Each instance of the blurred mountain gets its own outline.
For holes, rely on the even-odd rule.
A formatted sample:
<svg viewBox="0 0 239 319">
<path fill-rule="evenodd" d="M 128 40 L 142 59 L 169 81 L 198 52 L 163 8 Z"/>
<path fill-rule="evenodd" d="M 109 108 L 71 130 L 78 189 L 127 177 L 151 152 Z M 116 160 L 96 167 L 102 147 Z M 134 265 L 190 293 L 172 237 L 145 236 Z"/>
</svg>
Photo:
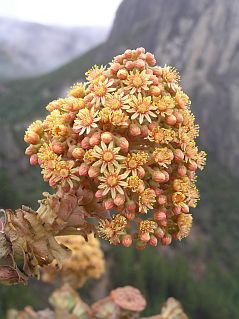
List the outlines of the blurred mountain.
<svg viewBox="0 0 239 319">
<path fill-rule="evenodd" d="M 7 18 L 0 17 L 0 80 L 11 79 L 36 75 L 48 72 L 66 63 L 99 43 L 104 41 L 108 32 L 108 28 L 98 27 L 71 27 L 67 28 L 61 27 L 44 25 Z"/>
</svg>

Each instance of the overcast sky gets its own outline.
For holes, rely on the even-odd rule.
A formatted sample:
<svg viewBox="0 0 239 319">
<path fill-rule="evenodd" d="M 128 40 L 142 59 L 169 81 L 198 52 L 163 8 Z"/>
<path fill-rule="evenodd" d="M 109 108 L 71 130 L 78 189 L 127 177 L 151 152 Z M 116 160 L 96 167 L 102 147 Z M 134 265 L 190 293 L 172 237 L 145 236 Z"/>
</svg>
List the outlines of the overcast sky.
<svg viewBox="0 0 239 319">
<path fill-rule="evenodd" d="M 87 25 L 94 26 L 109 26 L 112 24 L 117 8 L 122 0 L 0 0 L 0 16 L 4 16 L 16 18 L 24 20 L 48 24 L 70 26 L 83 26 Z"/>
</svg>

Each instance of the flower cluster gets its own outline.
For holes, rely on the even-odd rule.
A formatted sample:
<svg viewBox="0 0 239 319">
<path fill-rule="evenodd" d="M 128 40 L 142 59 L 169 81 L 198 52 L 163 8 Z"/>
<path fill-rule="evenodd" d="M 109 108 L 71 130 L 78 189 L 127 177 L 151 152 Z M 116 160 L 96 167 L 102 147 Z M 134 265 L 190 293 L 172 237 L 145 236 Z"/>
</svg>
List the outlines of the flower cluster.
<svg viewBox="0 0 239 319">
<path fill-rule="evenodd" d="M 103 274 L 105 267 L 104 257 L 103 252 L 100 248 L 99 241 L 91 235 L 86 242 L 82 236 L 76 235 L 70 235 L 64 236 L 57 237 L 57 243 L 62 244 L 71 250 L 71 256 L 63 261 L 63 264 L 61 269 L 57 271 L 57 262 L 55 261 L 47 267 L 43 269 L 43 281 L 53 283 L 56 279 L 58 274 L 60 276 L 62 283 L 66 282 L 74 288 L 79 288 L 83 286 L 88 279 L 93 278 L 99 278 Z"/>
<path fill-rule="evenodd" d="M 190 207 L 195 207 L 199 198 L 199 193 L 195 185 L 197 168 L 202 169 L 205 163 L 205 152 L 198 150 L 195 140 L 200 132 L 190 108 L 190 99 L 181 89 L 179 73 L 170 66 L 157 67 L 154 55 L 141 48 L 134 50 L 127 50 L 122 54 L 115 57 L 108 67 L 95 66 L 86 73 L 86 83 L 77 83 L 70 89 L 66 98 L 61 98 L 50 103 L 46 107 L 50 114 L 42 121 L 37 121 L 30 125 L 25 135 L 25 141 L 30 144 L 25 153 L 30 156 L 30 163 L 41 166 L 43 178 L 64 197 L 73 194 L 77 199 L 78 210 L 82 220 L 80 227 L 86 235 L 93 231 L 115 245 L 122 244 L 128 248 L 135 240 L 137 249 L 144 249 L 147 245 L 156 246 L 160 242 L 164 245 L 170 244 L 172 239 L 180 240 L 188 235 L 192 222 L 192 216 L 189 211 Z M 87 217 L 94 218 L 97 222 L 92 223 Z"/>
</svg>

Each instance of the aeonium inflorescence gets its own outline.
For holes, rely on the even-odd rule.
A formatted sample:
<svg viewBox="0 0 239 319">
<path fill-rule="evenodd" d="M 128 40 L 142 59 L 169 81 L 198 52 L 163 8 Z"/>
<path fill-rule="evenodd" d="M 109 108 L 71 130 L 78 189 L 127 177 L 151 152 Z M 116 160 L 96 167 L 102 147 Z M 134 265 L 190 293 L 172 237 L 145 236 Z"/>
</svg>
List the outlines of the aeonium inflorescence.
<svg viewBox="0 0 239 319">
<path fill-rule="evenodd" d="M 43 179 L 62 196 L 69 193 L 76 197 L 81 208 L 81 218 L 85 221 L 75 225 L 87 234 L 93 232 L 115 245 L 122 244 L 128 248 L 135 240 L 137 248 L 142 249 L 148 245 L 155 246 L 160 242 L 164 245 L 170 244 L 173 239 L 180 240 L 188 235 L 193 221 L 189 209 L 196 206 L 199 196 L 195 183 L 197 168 L 202 169 L 205 163 L 205 152 L 198 150 L 195 140 L 199 132 L 199 128 L 190 109 L 190 101 L 179 84 L 180 77 L 176 70 L 168 66 L 161 67 L 157 65 L 153 54 L 146 52 L 144 48 L 133 50 L 127 50 L 121 55 L 116 56 L 107 67 L 95 66 L 86 73 L 86 83 L 77 83 L 70 89 L 66 98 L 61 98 L 48 104 L 47 108 L 49 115 L 42 121 L 37 121 L 31 124 L 25 134 L 25 141 L 30 144 L 26 151 L 31 164 L 38 164 L 42 170 Z"/>
</svg>

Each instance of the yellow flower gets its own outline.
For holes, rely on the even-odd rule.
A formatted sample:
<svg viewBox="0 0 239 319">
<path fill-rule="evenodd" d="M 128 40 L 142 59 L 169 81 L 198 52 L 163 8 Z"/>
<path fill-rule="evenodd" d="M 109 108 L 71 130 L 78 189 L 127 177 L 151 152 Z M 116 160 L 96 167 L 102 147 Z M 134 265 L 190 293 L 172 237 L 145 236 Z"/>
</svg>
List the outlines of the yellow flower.
<svg viewBox="0 0 239 319">
<path fill-rule="evenodd" d="M 84 134 L 86 131 L 86 134 L 89 134 L 92 128 L 96 128 L 97 126 L 96 121 L 97 123 L 100 119 L 101 118 L 97 117 L 98 111 L 95 111 L 92 107 L 90 111 L 88 108 L 84 108 L 78 112 L 77 116 L 74 122 L 73 129 L 74 132 L 79 134 L 80 135 Z"/>
<path fill-rule="evenodd" d="M 152 122 L 151 117 L 153 117 L 154 118 L 158 116 L 153 112 L 156 108 L 151 102 L 151 98 L 150 96 L 146 97 L 143 97 L 140 92 L 137 97 L 133 95 L 132 94 L 132 99 L 129 103 L 129 105 L 123 107 L 127 112 L 132 113 L 131 118 L 133 120 L 139 118 L 139 123 L 142 124 L 145 118 L 150 124 Z"/>
<path fill-rule="evenodd" d="M 123 82 L 125 86 L 125 90 L 126 90 L 131 94 L 139 93 L 144 90 L 145 91 L 149 90 L 149 86 L 152 82 L 151 80 L 150 82 L 150 77 L 147 73 L 146 75 L 146 71 L 144 70 L 141 72 L 138 70 L 134 71 L 130 71 L 130 72 L 127 77 L 127 79 L 123 81 Z"/>
<path fill-rule="evenodd" d="M 128 172 L 121 174 L 120 173 L 121 168 L 113 169 L 109 166 L 110 171 L 105 170 L 103 173 L 105 175 L 98 178 L 102 182 L 98 187 L 99 189 L 103 189 L 103 196 L 107 195 L 110 191 L 112 198 L 115 198 L 117 193 L 122 194 L 123 196 L 124 192 L 123 187 L 127 187 L 127 183 L 128 182 L 124 181 L 127 177 L 128 176 Z"/>
<path fill-rule="evenodd" d="M 108 146 L 103 142 L 101 142 L 101 147 L 100 147 L 96 145 L 93 150 L 92 154 L 97 161 L 92 165 L 95 166 L 100 166 L 100 173 L 104 172 L 107 167 L 109 170 L 113 170 L 115 166 L 115 168 L 119 168 L 120 166 L 119 162 L 124 160 L 126 158 L 123 156 L 118 154 L 120 150 L 120 147 L 114 147 L 114 144 L 112 140 Z"/>
<path fill-rule="evenodd" d="M 148 209 L 153 209 L 153 206 L 156 201 L 156 199 L 155 201 L 156 195 L 153 189 L 148 188 L 142 192 L 139 197 L 139 212 L 143 213 L 147 213 Z"/>
</svg>

